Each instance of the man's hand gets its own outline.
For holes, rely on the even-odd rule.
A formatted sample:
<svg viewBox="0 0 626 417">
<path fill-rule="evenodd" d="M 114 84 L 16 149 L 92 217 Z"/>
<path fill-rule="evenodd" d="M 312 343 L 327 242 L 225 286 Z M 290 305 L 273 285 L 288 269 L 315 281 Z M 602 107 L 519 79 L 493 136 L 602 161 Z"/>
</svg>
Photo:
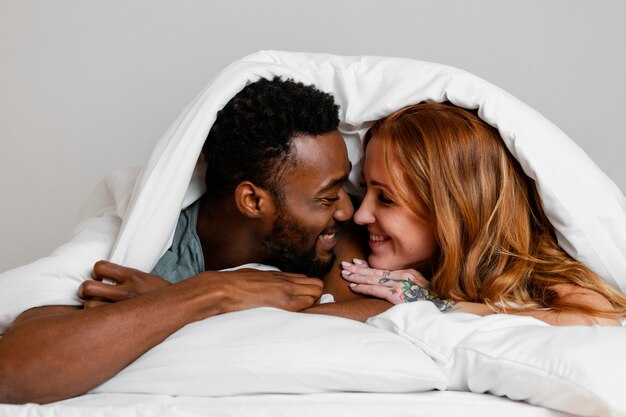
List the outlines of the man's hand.
<svg viewBox="0 0 626 417">
<path fill-rule="evenodd" d="M 265 306 L 274 307 L 290 311 L 300 311 L 314 305 L 322 295 L 323 289 L 323 280 L 307 277 L 306 275 L 276 271 L 261 271 L 253 269 L 242 269 L 234 271 L 218 272 L 203 272 L 192 279 L 213 281 L 212 287 L 221 295 L 219 303 L 221 312 L 230 312 Z"/>
<path fill-rule="evenodd" d="M 99 261 L 94 265 L 93 272 L 93 280 L 83 282 L 80 286 L 78 292 L 79 297 L 83 299 L 85 308 L 92 308 L 103 304 L 130 299 L 140 295 L 171 284 L 159 276 L 150 274 L 134 269 L 125 267 L 106 261 Z M 115 282 L 113 284 L 101 282 L 105 279 Z"/>
<path fill-rule="evenodd" d="M 303 275 L 276 271 L 261 271 L 253 269 L 242 269 L 234 271 L 220 272 L 213 271 L 201 273 L 192 278 L 207 291 L 214 292 L 221 313 L 243 310 L 263 306 L 270 306 L 292 311 L 299 311 L 315 304 L 322 294 L 323 284 L 321 280 Z M 93 272 L 94 281 L 85 281 L 79 288 L 79 296 L 85 300 L 85 308 L 92 308 L 106 303 L 126 300 L 171 284 L 158 276 L 105 261 L 101 261 L 95 264 Z M 114 281 L 115 285 L 104 283 L 103 278 Z"/>
</svg>

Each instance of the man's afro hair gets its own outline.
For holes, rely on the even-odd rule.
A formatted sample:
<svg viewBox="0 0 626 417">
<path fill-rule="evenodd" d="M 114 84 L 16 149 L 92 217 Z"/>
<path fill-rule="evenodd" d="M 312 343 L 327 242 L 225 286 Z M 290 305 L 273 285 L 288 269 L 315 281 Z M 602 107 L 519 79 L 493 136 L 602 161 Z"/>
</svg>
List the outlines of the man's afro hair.
<svg viewBox="0 0 626 417">
<path fill-rule="evenodd" d="M 218 112 L 216 120 L 209 133 L 203 148 L 204 157 L 207 163 L 206 183 L 208 196 L 215 199 L 229 195 L 241 181 L 248 180 L 272 193 L 277 197 L 280 193 L 279 181 L 286 168 L 295 164 L 292 139 L 304 135 L 318 136 L 336 130 L 338 126 L 338 108 L 332 95 L 323 92 L 312 86 L 276 77 L 270 81 L 265 79 L 248 85 L 228 102 L 224 108 Z"/>
</svg>

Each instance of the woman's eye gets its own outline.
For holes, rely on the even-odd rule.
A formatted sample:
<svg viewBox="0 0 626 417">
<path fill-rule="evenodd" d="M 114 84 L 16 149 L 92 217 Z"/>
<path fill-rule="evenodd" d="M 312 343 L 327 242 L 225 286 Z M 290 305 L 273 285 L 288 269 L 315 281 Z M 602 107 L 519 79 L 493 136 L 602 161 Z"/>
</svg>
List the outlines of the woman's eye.
<svg viewBox="0 0 626 417">
<path fill-rule="evenodd" d="M 393 205 L 395 202 L 387 197 L 384 193 L 379 193 L 378 196 L 378 200 L 384 204 L 389 205 Z"/>
</svg>

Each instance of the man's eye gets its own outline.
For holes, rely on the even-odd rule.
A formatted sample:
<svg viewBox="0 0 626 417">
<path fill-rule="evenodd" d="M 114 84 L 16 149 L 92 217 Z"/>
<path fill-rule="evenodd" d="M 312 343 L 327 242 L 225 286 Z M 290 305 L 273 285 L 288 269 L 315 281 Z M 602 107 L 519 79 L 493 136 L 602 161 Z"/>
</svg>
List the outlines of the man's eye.
<svg viewBox="0 0 626 417">
<path fill-rule="evenodd" d="M 381 192 L 381 193 L 378 194 L 378 200 L 384 204 L 388 205 L 392 205 L 396 203 L 395 202 L 387 197 L 385 194 Z"/>
<path fill-rule="evenodd" d="M 340 197 L 336 196 L 334 197 L 329 197 L 321 198 L 320 201 L 325 204 L 332 204 L 340 199 L 338 198 Z"/>
</svg>

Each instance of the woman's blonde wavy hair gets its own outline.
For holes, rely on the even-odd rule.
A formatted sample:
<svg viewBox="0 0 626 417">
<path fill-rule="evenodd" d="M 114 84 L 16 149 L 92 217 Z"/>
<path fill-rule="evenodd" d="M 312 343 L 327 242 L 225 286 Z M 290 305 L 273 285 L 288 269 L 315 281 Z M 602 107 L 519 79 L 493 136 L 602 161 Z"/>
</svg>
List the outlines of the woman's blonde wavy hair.
<svg viewBox="0 0 626 417">
<path fill-rule="evenodd" d="M 431 280 L 432 290 L 442 298 L 483 303 L 497 311 L 522 310 L 580 311 L 597 316 L 616 317 L 626 315 L 626 297 L 586 267 L 566 254 L 558 245 L 553 228 L 545 215 L 534 182 L 525 175 L 516 159 L 507 150 L 497 130 L 485 123 L 473 112 L 449 104 L 423 103 L 404 108 L 376 123 L 368 133 L 368 139 L 374 137 L 382 139 L 385 162 L 401 202 L 418 214 L 432 219 L 439 249 L 434 259 Z M 577 303 L 569 303 L 552 288 L 558 284 L 573 284 L 595 291 L 608 299 L 614 308 L 604 310 Z"/>
</svg>

